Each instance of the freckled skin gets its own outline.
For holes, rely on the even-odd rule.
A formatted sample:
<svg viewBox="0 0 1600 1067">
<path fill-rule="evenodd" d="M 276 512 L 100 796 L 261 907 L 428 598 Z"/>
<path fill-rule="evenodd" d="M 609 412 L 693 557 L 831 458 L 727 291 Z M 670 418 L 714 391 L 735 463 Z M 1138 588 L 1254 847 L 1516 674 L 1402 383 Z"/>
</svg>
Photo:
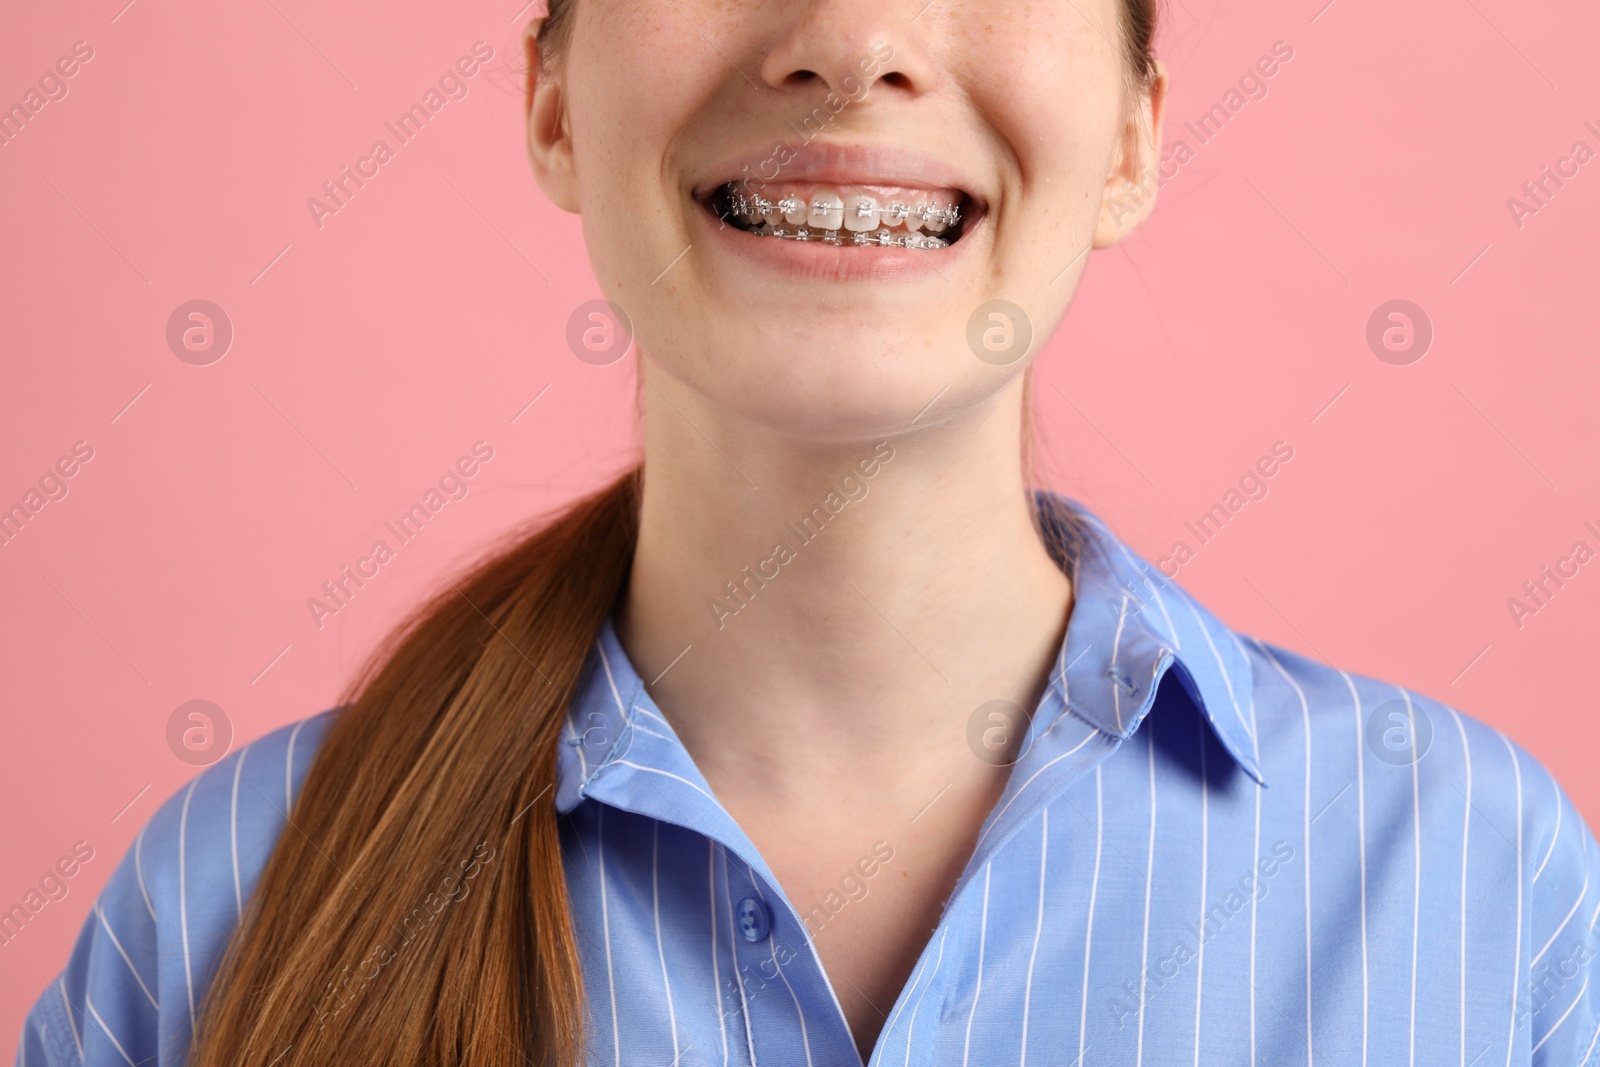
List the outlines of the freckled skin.
<svg viewBox="0 0 1600 1067">
<path fill-rule="evenodd" d="M 572 135 L 534 169 L 554 202 L 581 213 L 592 264 L 606 295 L 626 309 L 658 383 L 677 402 L 685 389 L 783 432 L 829 439 L 872 435 L 903 424 L 949 382 L 942 403 L 956 408 L 995 393 L 1025 369 L 1023 362 L 999 369 L 975 361 L 965 339 L 969 316 L 985 300 L 1008 299 L 1026 309 L 1037 337 L 1046 337 L 1060 320 L 1086 263 L 1085 245 L 1107 245 L 1134 228 L 1144 212 L 1111 226 L 1103 205 L 1156 156 L 1150 139 L 1127 134 L 1125 118 L 1139 103 L 1126 95 L 1116 0 L 1010 6 L 1003 17 L 961 2 L 875 4 L 681 1 L 664 6 L 623 0 L 579 0 L 557 102 Z M 969 239 L 982 244 L 955 276 L 842 292 L 826 284 L 788 285 L 691 251 L 657 279 L 692 242 L 693 205 L 686 192 L 711 161 L 796 136 L 789 122 L 812 111 L 880 39 L 895 52 L 864 99 L 846 106 L 823 138 L 844 143 L 887 139 L 960 164 L 989 205 L 990 217 Z M 888 357 L 863 364 L 863 349 Z M 847 321 L 851 345 L 836 343 Z"/>
<path fill-rule="evenodd" d="M 829 570 L 838 540 L 804 551 L 759 603 L 766 616 L 741 617 L 723 633 L 709 629 L 698 599 L 771 547 L 766 533 L 816 504 L 813 475 L 831 476 L 908 426 L 958 426 L 966 413 L 1021 400 L 1021 376 L 1065 312 L 1093 249 L 1115 244 L 1149 214 L 1153 195 L 1130 212 L 1121 197 L 1158 163 L 1164 73 L 1143 93 L 1128 80 L 1116 0 L 981 5 L 963 0 L 675 0 L 670 6 L 623 0 L 578 0 L 568 50 L 551 73 L 533 79 L 528 141 L 536 179 L 553 202 L 579 215 L 603 294 L 628 311 L 639 349 L 646 419 L 646 518 L 620 632 L 633 657 L 673 672 L 652 690 L 722 802 L 761 850 L 790 900 L 803 913 L 823 899 L 875 840 L 892 844 L 895 859 L 819 929 L 815 943 L 865 1062 L 1006 780 L 1006 769 L 973 760 L 962 734 L 968 711 L 1000 693 L 1025 704 L 1061 638 L 1068 586 L 1018 518 L 1012 547 L 974 565 L 990 567 L 934 604 L 952 632 L 943 663 L 957 685 L 914 670 L 876 690 L 795 695 L 811 678 L 790 678 L 776 695 L 761 689 L 786 653 L 813 663 L 834 657 L 840 679 L 865 673 L 838 648 L 796 649 L 822 631 L 883 625 Z M 792 127 L 841 85 L 880 40 L 894 49 L 865 96 L 846 105 L 819 139 L 844 144 L 895 143 L 958 166 L 988 210 L 954 266 L 901 281 L 866 283 L 792 279 L 696 244 L 702 210 L 688 195 L 701 182 L 737 177 L 708 173 L 713 164 L 798 139 Z M 941 459 L 921 459 L 907 441 L 861 513 L 851 550 L 872 544 L 871 523 L 895 510 L 895 479 L 930 494 L 966 477 L 971 502 L 1014 471 L 1018 412 L 947 433 Z M 772 745 L 773 722 L 822 720 L 846 703 L 866 715 L 925 708 L 924 750 L 893 753 L 810 729 Z M 973 357 L 967 326 L 977 306 L 998 298 L 1022 306 L 1037 340 L 1027 357 L 1000 368 Z M 856 568 L 856 578 L 908 568 L 901 590 L 949 563 L 949 554 L 922 559 L 897 531 L 881 561 Z M 967 595 L 988 596 L 1005 625 L 967 626 Z M 654 523 L 680 531 L 700 521 L 700 537 L 653 535 Z M 750 492 L 729 466 L 757 471 L 762 492 Z M 763 507 L 773 516 L 738 532 L 745 514 Z M 700 566 L 728 541 L 725 560 Z M 939 798 L 909 831 L 908 817 Z"/>
</svg>

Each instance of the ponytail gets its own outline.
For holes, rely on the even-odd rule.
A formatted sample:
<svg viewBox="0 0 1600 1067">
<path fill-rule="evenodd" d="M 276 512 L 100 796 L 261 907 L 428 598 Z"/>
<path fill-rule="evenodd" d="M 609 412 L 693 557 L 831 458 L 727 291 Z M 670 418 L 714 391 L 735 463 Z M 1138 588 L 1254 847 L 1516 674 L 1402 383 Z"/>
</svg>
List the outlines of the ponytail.
<svg viewBox="0 0 1600 1067">
<path fill-rule="evenodd" d="M 584 986 L 570 916 L 554 794 L 556 759 L 567 711 L 595 637 L 626 587 L 638 530 L 640 472 L 636 468 L 450 584 L 391 636 L 352 684 L 309 769 L 306 781 L 206 994 L 189 1062 L 194 1067 L 322 1067 L 326 1065 L 573 1067 L 582 1061 Z"/>
</svg>

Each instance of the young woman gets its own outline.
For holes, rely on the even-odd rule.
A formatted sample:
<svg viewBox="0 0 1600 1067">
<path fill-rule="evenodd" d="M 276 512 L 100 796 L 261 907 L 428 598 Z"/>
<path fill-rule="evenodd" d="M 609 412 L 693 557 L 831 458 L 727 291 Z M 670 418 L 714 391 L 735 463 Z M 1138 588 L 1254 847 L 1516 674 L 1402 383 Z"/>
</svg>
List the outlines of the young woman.
<svg viewBox="0 0 1600 1067">
<path fill-rule="evenodd" d="M 1600 908 L 1600 850 L 1557 784 L 1508 738 L 1438 703 L 1236 634 L 1073 501 L 1027 487 L 1028 364 L 1063 315 L 1091 250 L 1114 244 L 1151 210 L 1165 87 L 1147 0 L 1017 4 L 565 0 L 529 27 L 528 139 L 535 176 L 557 205 L 580 214 L 597 278 L 638 339 L 643 463 L 443 588 L 334 709 L 258 740 L 200 774 L 146 825 L 97 903 L 66 968 L 29 1016 L 19 1064 L 368 1065 L 697 1065 L 1578 1064 L 1592 1061 L 1600 1009 L 1592 927 Z"/>
</svg>

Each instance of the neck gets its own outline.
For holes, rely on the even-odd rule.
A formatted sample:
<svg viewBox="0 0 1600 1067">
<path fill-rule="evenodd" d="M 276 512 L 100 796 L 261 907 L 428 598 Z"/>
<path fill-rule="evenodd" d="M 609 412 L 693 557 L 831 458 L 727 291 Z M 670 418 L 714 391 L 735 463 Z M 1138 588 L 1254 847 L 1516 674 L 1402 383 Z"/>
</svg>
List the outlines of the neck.
<svg viewBox="0 0 1600 1067">
<path fill-rule="evenodd" d="M 1020 460 L 1022 381 L 925 431 L 817 443 L 762 432 L 711 409 L 674 379 L 646 365 L 644 486 L 640 534 L 629 590 L 618 620 L 619 635 L 649 690 L 719 794 L 747 783 L 768 798 L 801 798 L 816 789 L 817 769 L 894 789 L 896 776 L 926 777 L 930 767 L 982 767 L 967 743 L 969 718 L 980 705 L 1000 698 L 1031 712 L 1044 688 L 1065 630 L 1072 588 L 1034 531 Z"/>
</svg>

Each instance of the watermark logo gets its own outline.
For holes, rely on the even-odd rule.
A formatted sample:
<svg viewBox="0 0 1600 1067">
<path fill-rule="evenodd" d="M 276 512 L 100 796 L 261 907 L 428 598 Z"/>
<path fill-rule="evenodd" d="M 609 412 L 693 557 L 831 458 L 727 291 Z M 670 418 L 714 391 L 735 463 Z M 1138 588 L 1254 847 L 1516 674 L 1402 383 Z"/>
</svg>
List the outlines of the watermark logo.
<svg viewBox="0 0 1600 1067">
<path fill-rule="evenodd" d="M 997 698 L 979 705 L 969 717 L 966 733 L 969 748 L 978 759 L 992 766 L 1011 766 L 1020 756 L 1016 749 L 1029 724 L 1029 716 L 1018 704 Z"/>
<path fill-rule="evenodd" d="M 494 48 L 484 41 L 479 39 L 471 46 L 471 54 L 461 56 L 438 77 L 435 87 L 430 86 L 417 101 L 391 121 L 384 122 L 384 130 L 395 140 L 392 146 L 385 137 L 373 140 L 367 155 L 358 157 L 353 166 L 348 163 L 341 164 L 338 175 L 322 184 L 321 197 L 314 196 L 307 199 L 306 206 L 316 228 L 322 231 L 328 218 L 342 212 L 368 183 L 376 178 L 387 164 L 397 157 L 398 150 L 412 142 L 439 114 L 449 103 L 462 101 L 469 95 L 471 80 L 495 58 Z"/>
<path fill-rule="evenodd" d="M 0 502 L 0 545 L 10 544 L 48 503 L 65 499 L 70 491 L 69 481 L 96 455 L 93 446 L 83 439 L 73 443 L 70 455 L 64 454 L 40 476 L 35 487 L 31 486 L 22 495 L 19 502 L 7 506 Z"/>
<path fill-rule="evenodd" d="M 36 884 L 29 887 L 20 899 L 8 907 L 0 903 L 0 947 L 7 947 L 39 913 L 50 904 L 64 900 L 70 892 L 70 882 L 95 855 L 95 850 L 87 841 L 79 840 L 72 845 L 70 854 L 64 854 L 37 879 Z"/>
<path fill-rule="evenodd" d="M 593 366 L 608 366 L 622 359 L 631 351 L 633 340 L 630 318 L 620 306 L 608 300 L 596 299 L 581 304 L 572 312 L 567 324 L 566 337 L 569 348 L 578 359 Z"/>
<path fill-rule="evenodd" d="M 1553 564 L 1544 564 L 1536 578 L 1525 581 L 1522 586 L 1521 595 L 1508 598 L 1506 604 L 1514 624 L 1519 631 L 1525 626 L 1527 619 L 1540 613 L 1566 584 L 1581 573 L 1581 568 L 1596 557 L 1596 552 L 1585 539 L 1575 540 L 1567 554 L 1556 558 Z M 1593 522 L 1585 522 L 1584 529 L 1600 541 L 1600 527 Z"/>
<path fill-rule="evenodd" d="M 984 303 L 974 310 L 967 325 L 967 338 L 969 346 L 978 359 L 993 366 L 1004 367 L 1016 363 L 1028 354 L 1033 337 L 1031 319 L 1021 307 L 1011 301 L 996 299 Z"/>
<path fill-rule="evenodd" d="M 1373 709 L 1366 722 L 1365 735 L 1367 747 L 1378 760 L 1393 766 L 1409 766 L 1421 760 L 1431 746 L 1433 738 L 1433 726 L 1427 712 L 1416 703 L 1398 699 L 1383 702 Z"/>
<path fill-rule="evenodd" d="M 367 553 L 342 566 L 332 578 L 323 582 L 320 596 L 309 597 L 305 603 L 311 618 L 318 631 L 324 629 L 326 618 L 335 616 L 351 604 L 365 586 L 381 574 L 385 566 L 398 558 L 402 550 L 414 541 L 448 504 L 466 499 L 470 491 L 470 481 L 495 455 L 493 446 L 483 439 L 472 444 L 470 455 L 462 455 L 407 509 L 383 523 L 384 536 L 376 539 Z"/>
<path fill-rule="evenodd" d="M 228 715 L 219 705 L 205 699 L 196 699 L 185 702 L 174 709 L 167 722 L 166 735 L 168 747 L 178 759 L 193 766 L 204 767 L 215 763 L 229 752 L 234 735 L 233 726 Z"/>
<path fill-rule="evenodd" d="M 1433 326 L 1427 313 L 1417 304 L 1409 300 L 1397 299 L 1385 302 L 1374 309 L 1367 322 L 1366 335 L 1368 347 L 1378 359 L 1393 366 L 1407 366 L 1420 361 L 1430 348 L 1433 337 Z"/>
<path fill-rule="evenodd" d="M 1120 228 L 1131 215 L 1137 221 L 1140 211 L 1154 195 L 1177 177 L 1183 167 L 1187 166 L 1207 144 L 1216 139 L 1250 102 L 1264 100 L 1270 92 L 1269 82 L 1295 57 L 1293 46 L 1285 40 L 1275 41 L 1269 54 L 1263 54 L 1238 77 L 1236 89 L 1230 87 L 1219 101 L 1197 116 L 1196 121 L 1185 121 L 1180 132 L 1169 118 L 1167 125 L 1169 136 L 1158 164 L 1146 165 L 1138 183 L 1126 182 L 1122 194 L 1111 199 L 1112 223 Z M 1193 137 L 1195 143 L 1192 147 L 1182 131 Z"/>
<path fill-rule="evenodd" d="M 802 914 L 802 920 L 811 937 L 815 937 L 829 921 L 851 903 L 862 901 L 869 895 L 872 881 L 895 856 L 895 849 L 885 840 L 877 840 L 871 847 L 870 854 L 861 855 L 855 863 L 845 869 L 841 876 L 812 908 Z"/>
<path fill-rule="evenodd" d="M 852 103 L 858 103 L 867 98 L 880 71 L 894 58 L 895 52 L 892 45 L 882 39 L 873 41 L 868 53 L 854 67 L 862 76 L 858 79 L 852 74 L 845 74 L 839 81 L 843 94 L 830 90 L 821 104 L 797 121 L 790 119 L 788 124 L 803 136 L 799 144 L 781 143 L 775 145 L 773 151 L 753 168 L 746 163 L 743 177 L 737 180 L 742 194 L 748 197 L 760 196 L 768 183 L 778 181 L 784 169 L 790 166 L 820 134 L 834 126 L 843 110 Z"/>
<path fill-rule="evenodd" d="M 37 79 L 36 87 L 29 87 L 20 98 L 9 105 L 0 104 L 0 148 L 9 145 L 51 103 L 64 101 L 71 91 L 67 80 L 76 76 L 95 55 L 94 47 L 84 39 L 72 44 L 70 55 L 63 55 Z"/>
<path fill-rule="evenodd" d="M 1204 947 L 1228 928 L 1238 929 L 1242 924 L 1232 924 L 1231 919 L 1252 909 L 1253 905 L 1267 898 L 1272 881 L 1281 870 L 1298 856 L 1294 846 L 1280 839 L 1232 884 L 1213 885 L 1208 901 L 1209 906 L 1198 924 L 1193 921 L 1183 923 L 1184 936 L 1176 938 L 1171 948 L 1163 953 L 1157 945 L 1150 945 L 1147 968 L 1121 982 L 1120 994 L 1107 997 L 1108 1014 L 1120 1030 L 1137 1023 L 1140 1015 L 1154 998 L 1176 981 L 1190 963 L 1200 959 Z"/>
<path fill-rule="evenodd" d="M 723 630 L 727 619 L 738 614 L 755 601 L 759 593 L 780 576 L 783 568 L 798 558 L 802 549 L 818 538 L 848 505 L 865 499 L 870 491 L 869 480 L 877 476 L 895 456 L 895 449 L 886 439 L 876 443 L 871 454 L 863 457 L 834 483 L 822 500 L 797 520 L 784 523 L 782 532 L 776 539 L 771 554 L 744 568 L 736 579 L 724 582 L 724 592 L 706 599 L 706 605 L 712 622 L 717 630 Z"/>
<path fill-rule="evenodd" d="M 472 880 L 496 859 L 495 849 L 481 840 L 470 857 L 459 861 L 456 870 L 444 876 L 430 893 L 396 923 L 390 922 L 396 936 L 379 943 L 353 968 L 346 964 L 336 976 L 325 983 L 318 1003 L 317 1040 L 325 1038 L 328 1021 L 343 1013 L 378 977 L 381 971 L 431 926 L 451 906 L 464 900 L 469 895 Z"/>
<path fill-rule="evenodd" d="M 1284 439 L 1274 442 L 1269 453 L 1262 454 L 1217 501 L 1191 521 L 1184 522 L 1184 530 L 1195 540 L 1192 546 L 1187 537 L 1174 541 L 1168 552 L 1158 560 L 1158 567 L 1168 578 L 1176 578 L 1182 568 L 1192 562 L 1201 550 L 1219 535 L 1249 503 L 1266 499 L 1270 492 L 1270 481 L 1295 455 L 1293 446 Z"/>
<path fill-rule="evenodd" d="M 233 325 L 229 316 L 220 306 L 210 300 L 194 299 L 179 305 L 170 315 L 166 325 L 166 339 L 169 348 L 178 359 L 193 366 L 208 366 L 221 360 L 229 351 L 234 335 Z"/>
<path fill-rule="evenodd" d="M 1585 140 L 1574 141 L 1567 154 L 1557 158 L 1554 165 L 1543 164 L 1538 176 L 1523 183 L 1521 197 L 1515 196 L 1507 198 L 1506 205 L 1512 221 L 1518 230 L 1524 229 L 1527 218 L 1536 215 L 1546 208 L 1566 183 L 1579 175 L 1582 167 L 1595 158 L 1596 152 Z M 1593 120 L 1584 124 L 1585 130 L 1600 139 L 1600 128 Z"/>
</svg>

